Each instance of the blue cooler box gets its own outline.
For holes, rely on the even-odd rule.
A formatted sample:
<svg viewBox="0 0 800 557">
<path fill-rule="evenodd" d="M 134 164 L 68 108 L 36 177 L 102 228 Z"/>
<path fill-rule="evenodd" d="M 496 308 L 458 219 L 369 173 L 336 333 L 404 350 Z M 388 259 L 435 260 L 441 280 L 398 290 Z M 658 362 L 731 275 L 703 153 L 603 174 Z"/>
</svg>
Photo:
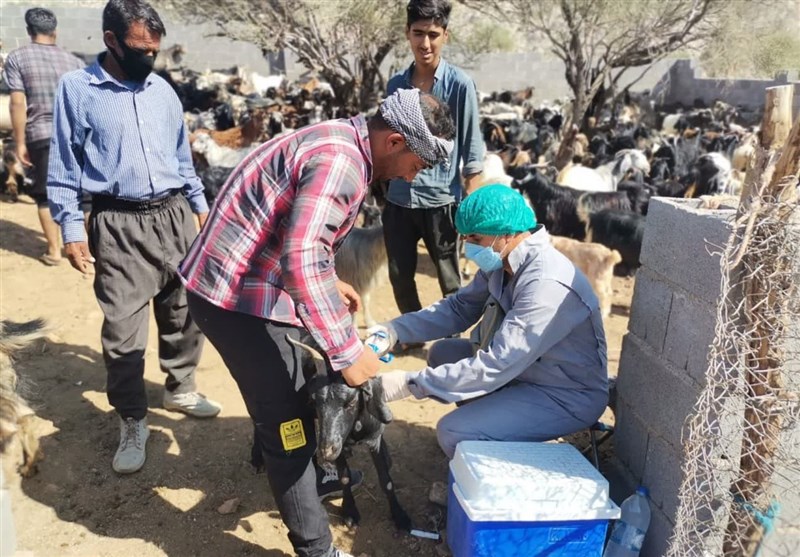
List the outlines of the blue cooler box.
<svg viewBox="0 0 800 557">
<path fill-rule="evenodd" d="M 450 486 L 448 498 L 447 540 L 454 557 L 470 557 L 601 556 L 609 520 L 619 518 L 620 510 L 608 497 L 608 481 L 570 444 L 467 441 L 459 444 L 450 466 Z"/>
</svg>

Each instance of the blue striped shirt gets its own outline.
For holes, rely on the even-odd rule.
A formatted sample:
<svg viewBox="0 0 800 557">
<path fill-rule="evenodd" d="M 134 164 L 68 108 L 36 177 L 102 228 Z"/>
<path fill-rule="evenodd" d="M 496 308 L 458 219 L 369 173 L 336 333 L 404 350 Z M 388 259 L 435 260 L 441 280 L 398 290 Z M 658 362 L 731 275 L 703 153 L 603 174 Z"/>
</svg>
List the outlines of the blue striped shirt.
<svg viewBox="0 0 800 557">
<path fill-rule="evenodd" d="M 163 197 L 172 190 L 182 189 L 195 214 L 208 212 L 202 184 L 195 172 L 192 160 L 180 102 L 169 83 L 153 73 L 142 84 L 118 81 L 100 66 L 105 54 L 101 54 L 95 63 L 86 68 L 65 74 L 60 80 L 54 106 L 54 125 L 50 148 L 47 191 L 51 212 L 55 221 L 61 225 L 64 243 L 85 240 L 84 219 L 79 204 L 83 192 L 108 195 L 127 200 L 149 200 Z"/>
</svg>

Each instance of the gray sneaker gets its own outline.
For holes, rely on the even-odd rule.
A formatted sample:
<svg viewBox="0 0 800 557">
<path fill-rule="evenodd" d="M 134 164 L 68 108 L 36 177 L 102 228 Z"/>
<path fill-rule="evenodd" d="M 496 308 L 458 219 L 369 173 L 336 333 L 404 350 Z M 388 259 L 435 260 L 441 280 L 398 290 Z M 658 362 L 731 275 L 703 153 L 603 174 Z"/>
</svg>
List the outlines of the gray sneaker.
<svg viewBox="0 0 800 557">
<path fill-rule="evenodd" d="M 132 418 L 124 419 L 120 417 L 120 442 L 112 463 L 112 467 L 114 471 L 120 474 L 128 474 L 133 473 L 141 469 L 145 462 L 146 458 L 145 446 L 149 436 L 146 418 L 139 420 Z"/>
<path fill-rule="evenodd" d="M 207 398 L 203 395 L 197 392 L 181 393 L 174 393 L 165 390 L 163 400 L 163 405 L 165 409 L 173 411 L 178 411 L 197 418 L 210 418 L 216 416 L 221 410 L 221 405 Z"/>
<path fill-rule="evenodd" d="M 351 554 L 347 553 L 332 546 L 328 555 L 328 557 L 355 557 Z"/>
</svg>

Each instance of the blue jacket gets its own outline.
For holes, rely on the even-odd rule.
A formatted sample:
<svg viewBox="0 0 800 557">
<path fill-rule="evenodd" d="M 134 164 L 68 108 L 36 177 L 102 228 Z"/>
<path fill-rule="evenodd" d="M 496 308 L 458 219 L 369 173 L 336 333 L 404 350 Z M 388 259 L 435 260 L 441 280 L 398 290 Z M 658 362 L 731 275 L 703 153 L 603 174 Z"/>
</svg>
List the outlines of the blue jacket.
<svg viewBox="0 0 800 557">
<path fill-rule="evenodd" d="M 514 274 L 508 278 L 503 269 L 486 274 L 480 270 L 472 282 L 455 293 L 420 311 L 403 315 L 391 321 L 401 343 L 428 341 L 463 332 L 478 321 L 490 296 L 499 301 L 505 316 L 487 348 L 471 358 L 410 374 L 409 389 L 418 398 L 429 396 L 447 402 L 456 402 L 486 395 L 514 381 L 525 382 L 538 386 L 566 409 L 579 413 L 588 408 L 605 408 L 608 394 L 606 341 L 598 301 L 586 277 L 564 256 L 554 248 L 544 227 L 540 227 L 532 235 L 516 247 L 507 257 Z"/>
</svg>

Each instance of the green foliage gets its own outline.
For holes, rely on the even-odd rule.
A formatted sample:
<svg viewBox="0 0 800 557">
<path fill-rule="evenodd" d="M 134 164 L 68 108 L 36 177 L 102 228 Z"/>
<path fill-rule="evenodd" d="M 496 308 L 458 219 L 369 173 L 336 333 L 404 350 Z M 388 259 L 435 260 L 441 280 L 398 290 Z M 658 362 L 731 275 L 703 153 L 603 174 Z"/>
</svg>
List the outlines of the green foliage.
<svg viewBox="0 0 800 557">
<path fill-rule="evenodd" d="M 794 0 L 741 0 L 729 4 L 718 20 L 718 25 L 700 52 L 700 61 L 705 72 L 713 77 L 746 78 L 772 78 L 780 71 L 800 69 L 800 11 Z"/>
<path fill-rule="evenodd" d="M 515 32 L 507 26 L 501 25 L 493 21 L 481 20 L 473 20 L 473 22 L 460 26 L 451 26 L 448 56 L 455 63 L 469 68 L 480 54 L 492 52 L 510 52 L 515 50 L 519 42 Z"/>
<path fill-rule="evenodd" d="M 800 70 L 800 37 L 788 31 L 779 31 L 759 41 L 753 55 L 754 70 L 765 76 L 773 76 L 778 72 L 784 70 Z"/>
</svg>

